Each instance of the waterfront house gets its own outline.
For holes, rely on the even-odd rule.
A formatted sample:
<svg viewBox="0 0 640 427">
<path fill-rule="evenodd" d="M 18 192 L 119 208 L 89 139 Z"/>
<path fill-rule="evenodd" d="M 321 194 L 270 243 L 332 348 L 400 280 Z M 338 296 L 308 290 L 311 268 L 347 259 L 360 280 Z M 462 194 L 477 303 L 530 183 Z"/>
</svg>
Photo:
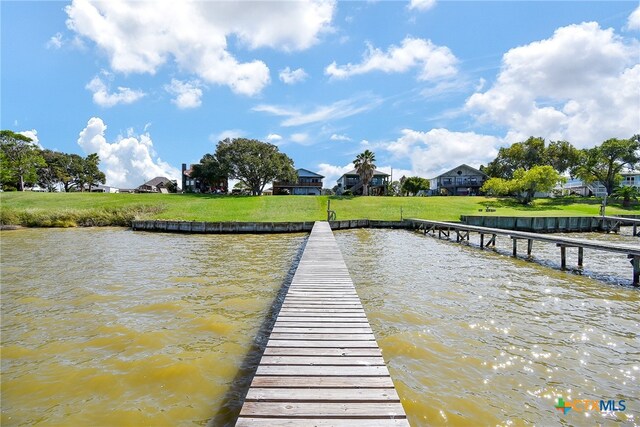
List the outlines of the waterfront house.
<svg viewBox="0 0 640 427">
<path fill-rule="evenodd" d="M 301 168 L 297 170 L 297 180 L 294 182 L 274 181 L 272 193 L 274 195 L 281 195 L 285 194 L 296 195 L 320 195 L 321 193 L 323 183 L 322 182 L 323 176 L 306 169 Z"/>
<path fill-rule="evenodd" d="M 193 170 L 193 165 L 190 165 L 189 169 L 187 169 L 186 164 L 183 163 L 181 172 L 183 193 L 206 193 L 227 194 L 228 190 L 228 177 L 222 177 L 218 180 L 210 185 L 208 185 L 198 179 L 190 177 Z"/>
<path fill-rule="evenodd" d="M 600 182 L 586 183 L 582 180 L 575 178 L 571 179 L 568 179 L 566 183 L 561 184 L 555 189 L 560 191 L 562 195 L 576 195 L 586 197 L 594 196 L 597 197 L 604 197 L 607 193 L 606 187 L 603 186 Z"/>
<path fill-rule="evenodd" d="M 170 193 L 169 188 L 173 183 L 177 188 L 177 182 L 166 177 L 156 177 L 151 180 L 147 182 L 136 188 L 136 193 Z"/>
<path fill-rule="evenodd" d="M 632 186 L 638 188 L 640 191 L 640 171 L 634 171 L 621 172 L 620 176 L 624 177 L 620 185 L 623 186 Z"/>
<path fill-rule="evenodd" d="M 340 195 L 349 190 L 354 195 L 363 193 L 363 186 L 359 175 L 355 169 L 354 169 L 341 176 L 337 181 L 337 189 L 336 194 Z M 389 183 L 389 179 L 390 175 L 378 170 L 374 170 L 373 177 L 369 183 L 368 186 L 369 195 L 382 195 L 386 194 L 387 187 Z"/>
<path fill-rule="evenodd" d="M 464 164 L 462 164 L 430 180 L 430 193 L 433 195 L 478 195 L 481 187 L 488 178 L 486 174 L 479 170 Z"/>
</svg>

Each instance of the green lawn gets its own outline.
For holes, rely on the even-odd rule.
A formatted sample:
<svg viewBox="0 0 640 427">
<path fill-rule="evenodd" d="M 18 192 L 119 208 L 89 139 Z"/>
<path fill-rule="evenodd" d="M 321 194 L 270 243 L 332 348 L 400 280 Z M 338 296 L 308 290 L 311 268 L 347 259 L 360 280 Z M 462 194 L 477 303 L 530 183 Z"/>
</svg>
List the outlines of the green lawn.
<svg viewBox="0 0 640 427">
<path fill-rule="evenodd" d="M 337 219 L 360 219 L 399 220 L 402 214 L 404 218 L 412 217 L 439 220 L 459 220 L 460 215 L 543 216 L 591 216 L 599 214 L 600 200 L 587 198 L 557 199 L 539 199 L 531 206 L 521 206 L 511 200 L 480 197 L 364 197 L 344 198 L 324 196 L 218 196 L 187 194 L 132 194 L 11 192 L 0 193 L 1 219 L 3 224 L 58 226 L 91 225 L 126 225 L 132 218 L 213 221 L 309 221 L 326 219 L 327 202 L 331 200 L 331 209 L 337 212 Z M 606 214 L 640 214 L 640 205 L 625 210 L 617 200 L 608 206 Z M 486 213 L 483 209 L 489 204 L 496 212 Z"/>
</svg>

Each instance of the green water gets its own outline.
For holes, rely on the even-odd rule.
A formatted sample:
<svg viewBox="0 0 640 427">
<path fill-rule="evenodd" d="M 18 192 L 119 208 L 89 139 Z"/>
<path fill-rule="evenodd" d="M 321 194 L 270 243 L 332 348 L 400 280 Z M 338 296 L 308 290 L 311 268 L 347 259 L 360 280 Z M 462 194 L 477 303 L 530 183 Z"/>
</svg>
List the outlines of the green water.
<svg viewBox="0 0 640 427">
<path fill-rule="evenodd" d="M 2 313 L 2 426 L 50 425 L 141 426 L 205 425 L 216 416 L 217 423 L 232 422 L 239 402 L 229 401 L 230 386 L 234 381 L 257 333 L 306 236 L 302 235 L 271 236 L 198 236 L 140 233 L 115 229 L 29 229 L 1 233 Z"/>
</svg>

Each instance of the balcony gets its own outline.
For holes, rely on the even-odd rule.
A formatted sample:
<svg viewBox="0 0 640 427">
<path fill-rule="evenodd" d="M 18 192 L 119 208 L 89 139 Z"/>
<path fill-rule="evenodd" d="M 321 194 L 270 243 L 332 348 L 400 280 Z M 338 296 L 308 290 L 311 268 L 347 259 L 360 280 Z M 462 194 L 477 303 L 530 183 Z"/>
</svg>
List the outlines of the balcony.
<svg viewBox="0 0 640 427">
<path fill-rule="evenodd" d="M 322 188 L 322 182 L 304 182 L 300 183 L 286 182 L 279 182 L 275 181 L 277 182 L 273 182 L 273 187 L 318 187 Z"/>
</svg>

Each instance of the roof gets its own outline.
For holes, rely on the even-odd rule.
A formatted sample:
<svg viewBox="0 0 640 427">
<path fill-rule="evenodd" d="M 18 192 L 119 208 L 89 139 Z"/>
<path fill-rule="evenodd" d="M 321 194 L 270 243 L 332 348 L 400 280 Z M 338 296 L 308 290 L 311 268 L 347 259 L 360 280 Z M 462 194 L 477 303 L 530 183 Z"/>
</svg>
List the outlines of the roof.
<svg viewBox="0 0 640 427">
<path fill-rule="evenodd" d="M 156 177 L 143 184 L 143 186 L 157 187 L 158 185 L 165 184 L 168 182 L 172 182 L 172 180 L 166 177 Z"/>
<path fill-rule="evenodd" d="M 461 168 L 466 168 L 478 174 L 483 176 L 488 177 L 488 175 L 481 171 L 475 168 L 469 166 L 465 164 L 462 164 L 437 176 L 434 179 L 442 176 L 449 175 L 453 174 L 455 171 Z"/>
<path fill-rule="evenodd" d="M 381 171 L 376 169 L 377 170 L 374 170 L 373 176 L 391 176 Z M 359 176 L 358 171 L 357 173 L 356 169 L 354 169 L 344 174 L 343 175 L 343 176 L 348 175 L 352 175 Z"/>
<path fill-rule="evenodd" d="M 297 173 L 299 177 L 312 177 L 323 178 L 325 177 L 316 173 L 303 168 L 299 168 L 301 169 L 297 169 Z"/>
</svg>

